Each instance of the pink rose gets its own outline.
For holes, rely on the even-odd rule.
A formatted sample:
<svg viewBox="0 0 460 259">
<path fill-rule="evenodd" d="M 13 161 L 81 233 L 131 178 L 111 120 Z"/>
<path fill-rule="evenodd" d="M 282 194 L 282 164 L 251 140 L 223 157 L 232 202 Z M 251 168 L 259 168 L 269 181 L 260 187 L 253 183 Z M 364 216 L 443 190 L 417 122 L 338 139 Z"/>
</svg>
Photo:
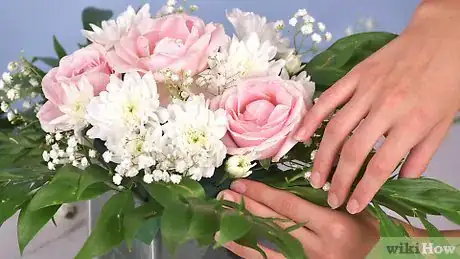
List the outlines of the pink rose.
<svg viewBox="0 0 460 259">
<path fill-rule="evenodd" d="M 278 161 L 298 142 L 292 137 L 306 113 L 307 109 L 311 103 L 312 91 L 306 88 L 298 82 L 286 80 L 276 77 L 264 77 L 249 79 L 239 82 L 237 86 L 227 90 L 221 95 L 212 100 L 211 107 L 214 109 L 222 108 L 226 111 L 229 124 L 227 133 L 223 140 L 228 149 L 228 153 L 232 155 L 246 155 L 251 154 L 255 156 L 253 158 L 258 160 L 270 158 L 274 161 Z"/>
<path fill-rule="evenodd" d="M 69 85 L 73 84 L 79 87 L 79 83 L 83 76 L 85 77 L 92 86 L 93 90 L 93 95 L 97 95 L 104 90 L 109 82 L 109 78 L 113 71 L 109 66 L 105 58 L 105 51 L 100 45 L 92 44 L 73 53 L 61 59 L 59 66 L 50 70 L 43 79 L 42 84 L 43 91 L 47 101 L 37 115 L 45 131 L 53 131 L 57 128 L 52 122 L 64 115 L 60 107 L 68 102 L 67 94 L 61 84 Z"/>
<path fill-rule="evenodd" d="M 199 18 L 183 14 L 174 14 L 152 20 L 152 23 L 148 32 L 142 33 L 135 27 L 130 30 L 127 36 L 122 37 L 119 42 L 115 44 L 113 49 L 108 54 L 108 60 L 112 67 L 119 73 L 124 73 L 133 71 L 146 72 L 151 71 L 154 73 L 164 69 L 168 68 L 176 72 L 183 70 L 191 70 L 193 75 L 202 71 L 207 67 L 208 58 L 210 54 L 226 43 L 228 38 L 222 25 L 206 24 Z M 157 74 L 157 79 L 162 80 L 161 76 Z"/>
</svg>

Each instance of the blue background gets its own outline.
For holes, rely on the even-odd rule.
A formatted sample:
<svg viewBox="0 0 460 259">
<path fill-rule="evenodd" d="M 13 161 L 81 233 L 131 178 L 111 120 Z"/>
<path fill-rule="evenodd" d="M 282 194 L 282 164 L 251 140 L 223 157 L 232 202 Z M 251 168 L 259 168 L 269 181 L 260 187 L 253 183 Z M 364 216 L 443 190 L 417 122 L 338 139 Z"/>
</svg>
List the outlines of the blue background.
<svg viewBox="0 0 460 259">
<path fill-rule="evenodd" d="M 0 43 L 0 71 L 5 70 L 9 61 L 17 59 L 23 49 L 26 56 L 55 56 L 52 44 L 52 36 L 56 35 L 68 52 L 75 51 L 78 42 L 85 42 L 80 32 L 82 27 L 81 20 L 81 11 L 88 6 L 111 9 L 117 14 L 125 10 L 128 5 L 138 7 L 144 3 L 149 2 L 154 13 L 166 1 L 92 0 L 3 0 L 1 4 L 0 25 L 1 38 Z M 286 0 L 189 0 L 189 4 L 197 4 L 200 9 L 196 14 L 208 21 L 220 22 L 229 27 L 225 17 L 225 11 L 236 7 L 248 11 L 252 11 L 267 16 L 269 20 L 289 20 L 293 13 L 300 8 L 305 8 L 319 21 L 324 22 L 332 33 L 335 40 L 345 35 L 344 30 L 362 18 L 372 17 L 377 23 L 376 29 L 398 33 L 402 31 L 409 21 L 411 16 L 419 2 L 418 0 Z M 455 154 L 459 154 L 460 132 L 460 126 L 454 126 L 428 168 L 427 174 L 448 182 L 460 189 L 460 178 L 456 174 L 460 164 Z M 459 228 L 454 224 L 441 220 L 434 220 L 442 228 Z"/>
</svg>

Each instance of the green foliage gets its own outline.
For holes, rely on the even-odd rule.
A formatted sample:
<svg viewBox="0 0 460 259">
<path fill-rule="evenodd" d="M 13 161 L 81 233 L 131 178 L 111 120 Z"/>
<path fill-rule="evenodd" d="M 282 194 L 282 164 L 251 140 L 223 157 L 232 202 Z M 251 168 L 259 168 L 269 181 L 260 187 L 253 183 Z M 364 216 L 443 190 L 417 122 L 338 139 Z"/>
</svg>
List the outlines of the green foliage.
<svg viewBox="0 0 460 259">
<path fill-rule="evenodd" d="M 28 244 L 35 236 L 50 220 L 54 216 L 58 209 L 59 209 L 60 205 L 54 206 L 49 207 L 37 210 L 33 210 L 26 203 L 21 210 L 18 221 L 18 239 L 19 247 L 22 254 L 25 248 Z"/>
<path fill-rule="evenodd" d="M 137 238 L 148 244 L 150 243 L 156 234 L 159 228 L 159 218 L 158 214 L 163 210 L 157 203 L 153 202 L 149 202 L 138 207 L 130 211 L 126 212 L 125 217 L 123 222 L 124 230 L 124 238 L 127 245 L 131 250 L 133 241 Z"/>
<path fill-rule="evenodd" d="M 49 66 L 53 68 L 58 66 L 59 64 L 59 60 L 58 58 L 48 57 L 35 57 L 36 60 L 40 61 Z"/>
<path fill-rule="evenodd" d="M 128 192 L 121 192 L 114 195 L 104 206 L 96 224 L 85 244 L 76 257 L 76 259 L 89 259 L 106 254 L 109 251 L 120 244 L 125 239 L 124 228 L 124 218 L 127 211 L 131 211 L 134 207 L 134 201 L 131 192 L 127 191 Z"/>
<path fill-rule="evenodd" d="M 312 76 L 312 80 L 316 83 L 317 91 L 323 92 L 350 71 L 355 66 L 392 40 L 398 35 L 384 32 L 367 32 L 353 35 L 343 38 L 334 43 L 330 48 L 314 57 L 307 65 L 306 68 L 307 72 Z"/>
<path fill-rule="evenodd" d="M 67 56 L 67 54 L 65 50 L 61 44 L 58 40 L 56 36 L 53 36 L 53 43 L 54 49 L 57 55 L 58 59 L 62 59 L 63 57 Z"/>
<path fill-rule="evenodd" d="M 374 216 L 379 220 L 380 224 L 380 233 L 381 237 L 407 237 L 409 236 L 407 232 L 402 225 L 393 221 L 381 208 L 379 204 L 374 202 L 372 207 L 368 207 L 372 209 Z"/>
<path fill-rule="evenodd" d="M 64 166 L 58 170 L 52 181 L 40 189 L 31 201 L 29 207 L 33 210 L 38 210 L 47 207 L 61 204 L 68 203 L 95 198 L 109 190 L 108 186 L 104 184 L 99 184 L 106 180 L 100 176 L 100 172 L 105 170 L 97 166 L 92 166 L 83 171 L 72 166 Z"/>
<path fill-rule="evenodd" d="M 83 28 L 86 30 L 92 30 L 90 24 L 95 24 L 93 25 L 100 26 L 103 20 L 108 20 L 113 16 L 113 12 L 110 10 L 103 9 L 99 9 L 94 7 L 88 7 L 83 10 L 82 15 Z"/>
<path fill-rule="evenodd" d="M 187 204 L 172 204 L 165 208 L 161 221 L 161 229 L 162 237 L 166 245 L 171 252 L 174 252 L 178 246 L 189 240 L 189 238 L 187 235 L 190 225 L 192 216 L 192 212 L 190 208 Z"/>
</svg>

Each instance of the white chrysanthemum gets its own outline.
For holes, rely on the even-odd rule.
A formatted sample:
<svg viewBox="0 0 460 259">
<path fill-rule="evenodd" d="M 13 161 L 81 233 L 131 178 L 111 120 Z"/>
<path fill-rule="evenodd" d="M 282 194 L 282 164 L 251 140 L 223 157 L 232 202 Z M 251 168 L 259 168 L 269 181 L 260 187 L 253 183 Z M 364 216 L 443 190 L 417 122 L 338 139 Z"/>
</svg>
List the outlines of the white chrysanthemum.
<svg viewBox="0 0 460 259">
<path fill-rule="evenodd" d="M 235 29 L 236 34 L 239 39 L 244 39 L 251 36 L 255 32 L 259 37 L 261 42 L 269 41 L 272 46 L 277 47 L 277 52 L 281 54 L 292 51 L 289 47 L 289 40 L 282 37 L 274 22 L 268 23 L 266 17 L 263 17 L 252 12 L 244 12 L 239 9 L 234 9 L 229 13 L 227 13 L 227 19 L 231 22 Z"/>
<path fill-rule="evenodd" d="M 308 75 L 306 71 L 303 71 L 297 75 L 291 77 L 286 69 L 283 69 L 281 73 L 280 77 L 285 80 L 290 80 L 295 81 L 301 83 L 304 87 L 307 96 L 309 96 L 308 100 L 312 99 L 314 95 L 316 86 L 315 87 L 315 82 L 311 81 L 311 76 Z"/>
<path fill-rule="evenodd" d="M 93 31 L 82 30 L 83 35 L 87 38 L 92 42 L 97 43 L 103 45 L 106 49 L 110 49 L 114 44 L 118 42 L 120 38 L 128 33 L 130 29 L 134 27 L 138 29 L 142 33 L 147 32 L 151 25 L 151 19 L 150 8 L 149 4 L 145 4 L 137 13 L 131 6 L 124 12 L 115 20 L 102 21 L 101 28 L 91 23 L 90 25 Z"/>
<path fill-rule="evenodd" d="M 112 141 L 116 142 L 130 132 L 133 128 L 141 126 L 150 121 L 158 121 L 158 117 L 156 114 L 159 108 L 159 97 L 155 80 L 152 73 L 148 73 L 141 77 L 138 73 L 134 72 L 125 74 L 123 81 L 115 75 L 112 75 L 106 91 L 101 92 L 99 96 L 95 97 L 88 106 L 86 118 L 93 127 L 87 132 L 88 136 L 93 139 L 97 138 L 106 141 Z"/>
<path fill-rule="evenodd" d="M 227 149 L 221 140 L 227 131 L 227 121 L 225 111 L 221 110 L 213 111 L 209 109 L 203 96 L 193 96 L 187 101 L 182 101 L 174 103 L 168 106 L 168 110 L 170 114 L 170 119 L 164 126 L 164 134 L 168 141 L 164 148 L 164 154 L 168 154 L 169 161 L 163 161 L 161 170 L 172 170 L 199 181 L 202 177 L 209 178 L 214 174 L 215 168 L 221 166 L 226 155 Z M 170 179 L 174 182 L 178 179 Z"/>
</svg>

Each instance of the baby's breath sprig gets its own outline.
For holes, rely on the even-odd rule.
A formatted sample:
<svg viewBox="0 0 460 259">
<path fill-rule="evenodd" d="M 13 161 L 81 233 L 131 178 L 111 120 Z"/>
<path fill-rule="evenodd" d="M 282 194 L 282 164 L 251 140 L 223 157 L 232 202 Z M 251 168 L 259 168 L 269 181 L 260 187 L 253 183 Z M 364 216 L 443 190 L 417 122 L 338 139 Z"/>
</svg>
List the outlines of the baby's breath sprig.
<svg viewBox="0 0 460 259">
<path fill-rule="evenodd" d="M 169 69 L 160 72 L 164 77 L 164 82 L 168 89 L 170 94 L 173 99 L 183 100 L 187 100 L 191 93 L 190 87 L 194 84 L 194 79 L 192 75 L 192 71 L 190 70 L 181 71 L 180 73 L 176 73 Z"/>
</svg>

